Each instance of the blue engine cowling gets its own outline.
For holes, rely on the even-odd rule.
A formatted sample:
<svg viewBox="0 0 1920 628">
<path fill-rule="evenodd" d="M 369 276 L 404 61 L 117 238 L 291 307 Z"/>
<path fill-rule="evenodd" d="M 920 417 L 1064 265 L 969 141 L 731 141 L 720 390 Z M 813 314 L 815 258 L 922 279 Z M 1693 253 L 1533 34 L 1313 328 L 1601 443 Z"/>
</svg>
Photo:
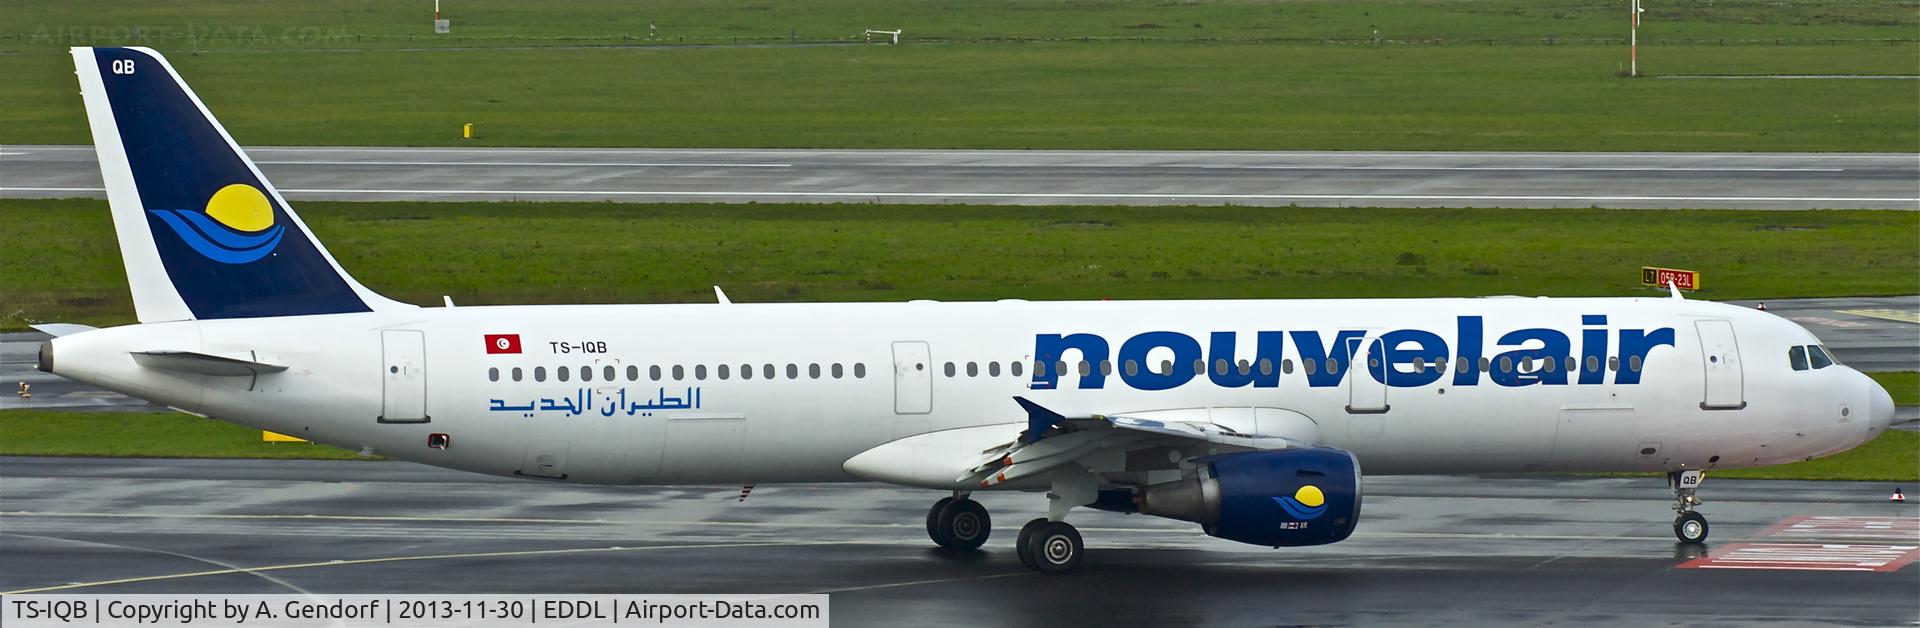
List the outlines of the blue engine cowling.
<svg viewBox="0 0 1920 628">
<path fill-rule="evenodd" d="M 1361 502 L 1361 476 L 1357 459 L 1347 451 L 1329 447 L 1220 455 L 1199 459 L 1197 473 L 1179 481 L 1145 487 L 1137 496 L 1139 512 L 1201 523 L 1207 534 L 1229 540 L 1272 547 L 1322 545 L 1347 539 L 1357 524 Z"/>
</svg>

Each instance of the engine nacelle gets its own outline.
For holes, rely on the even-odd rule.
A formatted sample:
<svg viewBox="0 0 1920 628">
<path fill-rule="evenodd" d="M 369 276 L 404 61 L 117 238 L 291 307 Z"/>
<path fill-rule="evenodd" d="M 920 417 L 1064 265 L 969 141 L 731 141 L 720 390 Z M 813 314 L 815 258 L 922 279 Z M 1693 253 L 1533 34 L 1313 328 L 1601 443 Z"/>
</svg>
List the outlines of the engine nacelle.
<svg viewBox="0 0 1920 628">
<path fill-rule="evenodd" d="M 1351 453 L 1333 447 L 1240 453 L 1201 458 L 1195 474 L 1180 480 L 1146 487 L 1137 497 L 1141 513 L 1201 523 L 1208 535 L 1245 543 L 1275 547 L 1321 545 L 1345 540 L 1356 527 L 1361 503 L 1361 477 L 1358 462 Z"/>
</svg>

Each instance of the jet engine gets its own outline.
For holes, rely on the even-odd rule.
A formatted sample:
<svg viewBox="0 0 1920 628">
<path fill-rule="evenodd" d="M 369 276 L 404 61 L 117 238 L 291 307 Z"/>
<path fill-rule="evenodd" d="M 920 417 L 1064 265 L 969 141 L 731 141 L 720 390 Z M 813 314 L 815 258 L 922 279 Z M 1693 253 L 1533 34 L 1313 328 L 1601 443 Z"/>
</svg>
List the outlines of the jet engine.
<svg viewBox="0 0 1920 628">
<path fill-rule="evenodd" d="M 1312 448 L 1217 455 L 1199 459 L 1195 472 L 1180 480 L 1148 486 L 1134 496 L 1140 513 L 1201 523 L 1208 535 L 1245 543 L 1275 547 L 1321 545 L 1345 540 L 1356 527 L 1361 503 L 1361 475 L 1356 458 L 1347 451 L 1331 448 Z"/>
</svg>

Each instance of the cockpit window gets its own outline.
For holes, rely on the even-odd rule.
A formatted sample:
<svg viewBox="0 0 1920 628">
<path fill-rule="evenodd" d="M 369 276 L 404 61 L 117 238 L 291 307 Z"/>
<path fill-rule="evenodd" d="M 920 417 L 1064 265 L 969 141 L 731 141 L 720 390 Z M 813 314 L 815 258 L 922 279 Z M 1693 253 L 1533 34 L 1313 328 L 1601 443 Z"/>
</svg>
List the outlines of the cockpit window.
<svg viewBox="0 0 1920 628">
<path fill-rule="evenodd" d="M 1819 369 L 1834 365 L 1836 363 L 1821 345 L 1812 345 L 1808 347 L 1812 364 L 1812 368 Z"/>
<path fill-rule="evenodd" d="M 1796 371 L 1802 371 L 1810 369 L 1807 353 L 1805 346 L 1795 346 L 1790 348 L 1789 356 L 1792 369 Z"/>
</svg>

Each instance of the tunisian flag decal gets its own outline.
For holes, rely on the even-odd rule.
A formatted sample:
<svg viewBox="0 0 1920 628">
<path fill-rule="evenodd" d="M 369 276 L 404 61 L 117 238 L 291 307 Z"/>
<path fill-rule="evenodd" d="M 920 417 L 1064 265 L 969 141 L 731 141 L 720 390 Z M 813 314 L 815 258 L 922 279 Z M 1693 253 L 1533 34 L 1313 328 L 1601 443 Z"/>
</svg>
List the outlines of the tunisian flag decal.
<svg viewBox="0 0 1920 628">
<path fill-rule="evenodd" d="M 486 334 L 484 336 L 487 354 L 518 354 L 522 352 L 519 334 Z"/>
</svg>

